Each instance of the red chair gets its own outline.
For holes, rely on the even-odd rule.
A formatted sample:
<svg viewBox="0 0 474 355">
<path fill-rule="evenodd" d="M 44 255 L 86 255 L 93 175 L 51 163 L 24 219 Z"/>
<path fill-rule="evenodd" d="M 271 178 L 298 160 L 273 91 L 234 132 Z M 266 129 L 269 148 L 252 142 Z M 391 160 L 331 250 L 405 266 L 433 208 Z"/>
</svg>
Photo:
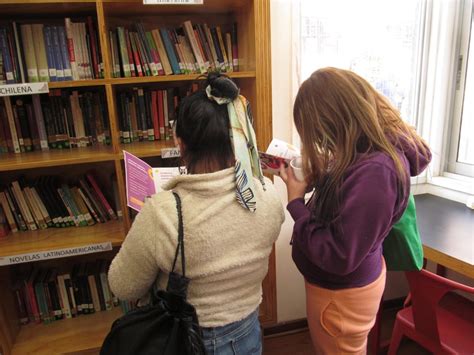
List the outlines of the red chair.
<svg viewBox="0 0 474 355">
<path fill-rule="evenodd" d="M 395 355 L 403 336 L 409 337 L 434 354 L 474 354 L 474 302 L 456 293 L 448 293 L 452 291 L 460 291 L 474 295 L 474 288 L 455 282 L 423 269 L 419 272 L 406 272 L 410 289 L 412 305 L 401 310 L 397 314 L 388 354 Z"/>
</svg>

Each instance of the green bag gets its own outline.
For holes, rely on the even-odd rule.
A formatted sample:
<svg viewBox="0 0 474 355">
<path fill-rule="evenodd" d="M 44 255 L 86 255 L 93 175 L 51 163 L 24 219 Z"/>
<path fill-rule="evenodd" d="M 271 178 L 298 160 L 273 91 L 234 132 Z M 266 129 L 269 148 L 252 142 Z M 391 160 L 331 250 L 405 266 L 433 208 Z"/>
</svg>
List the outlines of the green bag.
<svg viewBox="0 0 474 355">
<path fill-rule="evenodd" d="M 418 229 L 416 217 L 416 209 L 414 197 L 410 193 L 407 207 L 401 218 L 392 228 L 383 243 L 383 255 L 385 259 L 387 270 L 394 271 L 419 271 L 423 266 L 423 249 Z"/>
</svg>

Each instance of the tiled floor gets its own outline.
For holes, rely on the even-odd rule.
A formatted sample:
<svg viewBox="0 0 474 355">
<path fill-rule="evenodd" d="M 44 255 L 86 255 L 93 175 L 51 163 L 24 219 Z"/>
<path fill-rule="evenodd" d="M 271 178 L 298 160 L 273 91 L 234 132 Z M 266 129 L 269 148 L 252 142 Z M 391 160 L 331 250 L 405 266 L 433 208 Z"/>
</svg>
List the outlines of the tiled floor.
<svg viewBox="0 0 474 355">
<path fill-rule="evenodd" d="M 314 354 L 309 333 L 306 329 L 292 334 L 269 337 L 265 338 L 264 343 L 264 355 L 310 355 Z M 404 340 L 398 352 L 398 355 L 428 355 L 430 353 L 415 343 L 408 340 Z M 389 339 L 392 330 L 396 312 L 394 310 L 385 312 L 382 323 L 382 339 Z"/>
</svg>

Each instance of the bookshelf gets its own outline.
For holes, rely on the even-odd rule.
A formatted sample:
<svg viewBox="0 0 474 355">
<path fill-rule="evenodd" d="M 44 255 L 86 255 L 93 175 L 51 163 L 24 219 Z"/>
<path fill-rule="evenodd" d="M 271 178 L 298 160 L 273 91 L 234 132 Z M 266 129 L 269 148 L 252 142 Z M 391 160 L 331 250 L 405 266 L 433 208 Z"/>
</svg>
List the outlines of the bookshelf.
<svg viewBox="0 0 474 355">
<path fill-rule="evenodd" d="M 0 258 L 9 256 L 110 242 L 115 250 L 120 246 L 132 222 L 126 203 L 122 148 L 142 158 L 159 157 L 161 149 L 173 146 L 173 140 L 120 144 L 117 91 L 137 86 L 166 88 L 167 86 L 188 85 L 197 78 L 199 74 L 193 74 L 114 78 L 112 74 L 112 60 L 108 31 L 119 26 L 127 26 L 139 20 L 147 26 L 180 25 L 184 20 L 200 23 L 228 26 L 234 22 L 238 22 L 239 71 L 230 73 L 252 105 L 257 137 L 260 148 L 265 148 L 270 143 L 272 135 L 270 45 L 270 17 L 269 0 L 204 0 L 204 5 L 143 5 L 142 0 L 1 0 L 0 5 L 0 24 L 16 20 L 20 23 L 49 22 L 58 23 L 66 17 L 81 18 L 92 16 L 96 19 L 99 38 L 99 44 L 104 66 L 104 79 L 97 79 L 49 82 L 49 89 L 90 88 L 103 90 L 106 102 L 111 139 L 111 145 L 13 154 L 0 154 L 0 179 L 6 179 L 18 173 L 33 177 L 45 171 L 61 174 L 64 170 L 71 175 L 82 173 L 87 166 L 103 166 L 117 176 L 120 205 L 123 215 L 119 220 L 82 228 L 50 229 L 9 234 L 6 238 L 0 239 Z M 10 290 L 15 279 L 14 266 L 0 266 L 0 351 L 1 355 L 30 353 L 41 354 L 55 354 L 97 351 L 112 323 L 121 313 L 120 308 L 70 319 L 60 320 L 48 325 L 38 324 L 19 325 L 13 294 Z M 260 312 L 260 319 L 264 325 L 276 322 L 275 254 L 271 254 L 268 276 L 263 283 L 264 294 Z"/>
</svg>

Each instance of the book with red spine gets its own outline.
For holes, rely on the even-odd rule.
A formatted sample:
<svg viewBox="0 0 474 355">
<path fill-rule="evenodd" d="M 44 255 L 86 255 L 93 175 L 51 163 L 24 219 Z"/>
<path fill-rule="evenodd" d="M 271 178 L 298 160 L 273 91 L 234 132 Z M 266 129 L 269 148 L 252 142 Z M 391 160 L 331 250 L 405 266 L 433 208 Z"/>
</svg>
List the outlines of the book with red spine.
<svg viewBox="0 0 474 355">
<path fill-rule="evenodd" d="M 129 33 L 128 29 L 126 29 L 124 30 L 125 34 L 125 38 L 124 38 L 128 55 L 129 61 L 130 70 L 131 74 L 131 77 L 135 77 L 136 75 L 136 67 L 134 62 L 134 58 L 131 46 Z"/>
<path fill-rule="evenodd" d="M 158 90 L 157 93 L 158 111 L 159 123 L 160 135 L 160 139 L 165 139 L 165 128 L 164 107 L 164 96 L 163 94 L 164 90 Z"/>
<path fill-rule="evenodd" d="M 112 219 L 118 219 L 117 215 L 115 213 L 112 208 L 103 194 L 96 181 L 92 174 L 88 173 L 86 175 L 87 179 L 98 196 L 101 202 L 105 207 L 109 215 Z"/>
<path fill-rule="evenodd" d="M 160 138 L 159 116 L 158 113 L 157 92 L 158 91 L 152 91 L 151 94 L 151 106 L 152 110 L 153 126 L 155 140 L 159 140 Z"/>
<path fill-rule="evenodd" d="M 144 76 L 142 66 L 140 61 L 140 57 L 138 51 L 137 45 L 135 41 L 135 37 L 133 32 L 128 32 L 128 40 L 130 41 L 133 57 L 134 62 L 136 70 L 138 76 L 140 77 Z"/>
<path fill-rule="evenodd" d="M 97 39 L 93 23 L 93 20 L 91 16 L 87 16 L 87 29 L 88 29 L 90 45 L 92 53 L 91 53 L 94 77 L 97 79 L 100 78 L 101 68 L 100 69 L 99 55 L 98 51 L 99 51 L 97 43 Z"/>
</svg>

